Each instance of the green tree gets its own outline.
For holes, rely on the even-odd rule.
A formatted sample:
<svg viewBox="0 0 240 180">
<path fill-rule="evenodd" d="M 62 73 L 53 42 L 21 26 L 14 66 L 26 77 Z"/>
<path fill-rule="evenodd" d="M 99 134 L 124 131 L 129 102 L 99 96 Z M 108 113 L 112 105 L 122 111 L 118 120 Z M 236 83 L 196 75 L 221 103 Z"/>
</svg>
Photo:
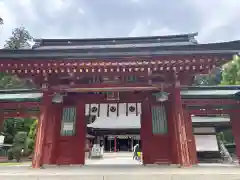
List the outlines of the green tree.
<svg viewBox="0 0 240 180">
<path fill-rule="evenodd" d="M 31 47 L 30 42 L 31 42 L 33 38 L 32 37 L 28 31 L 25 27 L 21 27 L 13 29 L 12 34 L 12 35 L 5 43 L 4 47 L 7 49 L 18 49 L 27 48 Z"/>
<path fill-rule="evenodd" d="M 15 89 L 22 88 L 26 87 L 26 81 L 20 79 L 16 76 L 7 75 L 7 74 L 0 73 L 0 89 Z"/>
<path fill-rule="evenodd" d="M 222 69 L 220 68 L 215 68 L 208 74 L 200 74 L 195 76 L 194 83 L 193 85 L 206 86 L 210 86 L 219 85 L 221 83 L 222 77 Z"/>
<path fill-rule="evenodd" d="M 35 140 L 37 131 L 38 120 L 36 120 L 31 124 L 27 139 L 26 146 L 25 151 L 26 149 L 27 154 L 31 154 L 33 152 L 35 144 Z"/>
<path fill-rule="evenodd" d="M 24 150 L 27 137 L 27 132 L 17 132 L 13 140 L 12 148 L 10 150 L 9 148 L 8 155 L 8 159 L 10 160 L 15 159 L 19 162 L 21 157 L 23 154 L 22 155 L 22 150 Z"/>
<path fill-rule="evenodd" d="M 223 68 L 222 80 L 221 84 L 224 85 L 240 85 L 240 60 L 239 56 L 234 56 L 233 60 L 230 62 L 224 65 Z"/>
<path fill-rule="evenodd" d="M 2 133 L 5 137 L 4 143 L 8 144 L 12 144 L 15 136 L 18 132 L 26 132 L 28 134 L 32 125 L 34 121 L 34 120 L 29 118 L 21 119 L 14 118 L 10 118 L 6 120 L 5 119 L 3 127 L 3 131 Z"/>
</svg>

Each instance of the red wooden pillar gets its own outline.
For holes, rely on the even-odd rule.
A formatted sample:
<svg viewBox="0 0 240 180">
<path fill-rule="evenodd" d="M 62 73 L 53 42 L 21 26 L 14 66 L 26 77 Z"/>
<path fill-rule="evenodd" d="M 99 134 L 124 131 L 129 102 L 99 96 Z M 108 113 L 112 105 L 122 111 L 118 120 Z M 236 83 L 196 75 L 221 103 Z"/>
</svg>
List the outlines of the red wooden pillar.
<svg viewBox="0 0 240 180">
<path fill-rule="evenodd" d="M 76 164 L 79 164 L 84 165 L 85 163 L 85 152 L 86 130 L 85 113 L 85 104 L 84 102 L 80 100 L 77 104 L 77 110 L 76 133 L 77 139 L 76 144 L 77 142 L 76 147 L 70 147 L 72 148 L 76 148 L 78 155 L 76 160 Z M 75 157 L 73 153 L 73 158 L 76 158 L 76 155 Z"/>
<path fill-rule="evenodd" d="M 174 123 L 174 116 L 175 118 L 173 111 L 174 113 L 174 104 L 172 98 L 173 100 L 173 96 L 171 93 L 169 96 L 169 100 L 166 102 L 168 123 L 168 131 L 170 139 L 170 146 L 171 162 L 172 164 L 176 164 L 180 163 L 178 161 L 178 144 L 176 142 L 176 135 L 175 128 L 176 130 Z"/>
<path fill-rule="evenodd" d="M 46 128 L 45 132 L 47 135 L 47 137 L 44 142 L 44 146 L 43 150 L 44 152 L 43 163 L 46 164 L 56 164 L 57 154 L 57 141 L 60 134 L 60 127 L 57 126 L 61 123 L 61 111 L 62 110 L 58 109 L 62 107 L 61 104 L 52 104 L 50 105 L 49 106 L 49 111 L 47 120 L 46 124 Z"/>
<path fill-rule="evenodd" d="M 154 148 L 149 140 L 151 139 L 152 133 L 151 113 L 150 102 L 149 97 L 148 97 L 143 101 L 142 106 L 141 123 L 140 136 L 141 142 L 142 156 L 142 160 L 144 165 L 153 163 L 152 162 L 151 159 L 151 148 Z"/>
<path fill-rule="evenodd" d="M 58 146 L 60 134 L 61 128 L 62 109 L 62 104 L 58 103 L 60 104 L 55 104 L 54 107 L 54 121 L 52 127 L 53 132 L 52 137 L 52 148 L 50 160 L 50 164 L 56 164 L 58 155 Z"/>
<path fill-rule="evenodd" d="M 198 163 L 196 147 L 195 139 L 193 131 L 192 120 L 191 114 L 186 110 L 188 109 L 184 109 L 184 119 L 186 127 L 187 140 L 189 153 L 190 155 L 190 160 L 191 164 L 196 164 Z"/>
<path fill-rule="evenodd" d="M 239 131 L 240 124 L 240 120 L 239 116 L 240 114 L 240 110 L 234 110 L 236 111 L 232 111 L 230 115 L 230 117 L 232 128 L 232 133 L 235 141 L 236 147 L 236 152 L 235 152 L 239 162 L 240 160 L 240 129 Z"/>
<path fill-rule="evenodd" d="M 49 114 L 49 107 L 51 103 L 51 98 L 48 92 L 44 92 L 43 95 L 43 96 L 40 109 L 40 117 L 38 121 L 38 128 L 36 137 L 35 150 L 33 159 L 32 163 L 32 167 L 35 168 L 40 168 L 43 164 L 44 146 L 44 142 L 46 134 L 45 132 L 47 123 L 47 119 Z"/>
<path fill-rule="evenodd" d="M 172 90 L 172 94 L 170 98 L 171 106 L 172 117 L 171 121 L 172 129 L 171 133 L 172 141 L 172 148 L 173 162 L 174 164 L 178 164 L 182 166 L 190 166 L 191 164 L 187 140 L 187 135 L 186 130 L 187 132 L 186 124 L 184 120 L 184 114 L 181 101 L 180 89 L 180 85 L 177 81 Z"/>
</svg>

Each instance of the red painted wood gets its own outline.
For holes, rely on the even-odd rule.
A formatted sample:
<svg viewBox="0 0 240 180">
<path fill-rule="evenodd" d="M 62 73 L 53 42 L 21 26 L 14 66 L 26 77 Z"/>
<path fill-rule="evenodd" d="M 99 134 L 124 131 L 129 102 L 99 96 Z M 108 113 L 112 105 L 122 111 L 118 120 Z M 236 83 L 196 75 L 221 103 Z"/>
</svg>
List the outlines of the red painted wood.
<svg viewBox="0 0 240 180">
<path fill-rule="evenodd" d="M 59 104 L 51 104 L 51 106 L 49 108 L 50 113 L 49 114 L 46 128 L 46 132 L 45 132 L 47 137 L 44 142 L 44 151 L 43 164 L 56 164 L 56 160 L 57 148 L 56 150 L 57 144 L 57 139 L 60 133 L 60 129 L 57 125 L 57 124 L 61 124 L 59 110 Z"/>
<path fill-rule="evenodd" d="M 81 61 L 69 59 L 60 59 L 57 61 L 52 61 L 51 59 L 47 60 L 38 60 L 34 59 L 30 60 L 1 59 L 1 63 L 0 70 L 11 70 L 15 69 L 17 74 L 19 71 L 16 70 L 23 70 L 28 69 L 33 71 L 39 69 L 49 70 L 49 67 L 51 67 L 51 70 L 60 69 L 87 68 L 95 67 L 97 68 L 101 67 L 103 68 L 121 67 L 123 63 L 127 62 L 131 64 L 128 65 L 124 64 L 124 66 L 129 67 L 138 67 L 153 66 L 153 65 L 157 66 L 156 62 L 160 60 L 161 64 L 175 66 L 193 65 L 204 64 L 205 66 L 215 64 L 214 59 L 221 59 L 220 63 L 225 63 L 231 59 L 232 54 L 210 54 L 200 55 L 194 54 L 196 55 L 177 55 L 155 56 L 148 56 L 136 57 L 124 57 L 120 59 L 122 60 L 116 59 L 108 59 L 110 58 L 104 59 L 81 59 Z M 188 60 L 188 62 L 184 61 L 179 62 L 179 60 Z M 133 62 L 137 64 L 132 65 Z M 27 74 L 32 72 L 30 70 Z M 209 58 L 212 61 L 208 61 Z M 193 62 L 192 60 L 196 60 Z M 21 73 L 25 73 L 24 71 Z"/>
<path fill-rule="evenodd" d="M 233 99 L 190 99 L 192 100 L 188 99 L 184 99 L 186 100 L 183 100 L 182 104 L 184 104 L 188 106 L 204 106 L 211 105 L 209 106 L 218 105 L 233 105 L 237 104 L 237 101 Z"/>
<path fill-rule="evenodd" d="M 77 106 L 77 121 L 76 126 L 77 140 L 78 144 L 77 147 L 77 151 L 79 154 L 78 158 L 77 159 L 78 163 L 76 164 L 80 164 L 84 165 L 85 163 L 85 153 L 84 148 L 85 148 L 86 130 L 85 112 L 85 105 L 84 101 L 80 100 L 79 99 Z"/>
<path fill-rule="evenodd" d="M 40 103 L 41 102 L 0 102 L 0 107 L 3 108 L 7 109 L 10 108 L 8 109 L 14 108 L 18 109 L 23 107 L 24 108 L 29 108 L 27 109 L 35 108 L 39 107 Z"/>
<path fill-rule="evenodd" d="M 149 138 L 150 138 L 152 133 L 151 132 L 151 117 L 150 104 L 148 96 L 143 102 L 142 105 L 141 123 L 140 136 L 141 140 L 142 156 L 143 164 L 150 164 L 152 163 L 151 158 L 151 149 L 154 148 L 150 146 L 153 145 L 150 143 Z"/>
<path fill-rule="evenodd" d="M 45 130 L 46 132 L 46 127 L 49 114 L 49 107 L 51 103 L 51 98 L 48 93 L 49 92 L 44 92 L 42 100 L 41 108 L 40 112 L 41 112 L 40 118 L 38 124 L 38 128 L 36 137 L 35 150 L 33 159 L 32 163 L 32 167 L 35 168 L 39 168 L 43 165 L 44 153 L 44 143 L 46 135 Z"/>
<path fill-rule="evenodd" d="M 32 78 L 35 84 L 39 85 L 43 84 L 45 78 L 43 74 L 47 75 L 48 79 L 48 84 L 52 85 L 61 84 L 59 78 L 69 76 L 69 72 L 70 73 L 74 74 L 75 80 L 80 76 L 107 75 L 107 76 L 128 74 L 140 76 L 147 76 L 149 67 L 153 73 L 157 73 L 163 75 L 166 82 L 169 82 L 167 73 L 175 71 L 179 74 L 179 80 L 184 84 L 189 84 L 190 80 L 186 81 L 187 78 L 182 77 L 181 74 L 191 74 L 191 76 L 198 73 L 208 73 L 213 66 L 213 65 L 220 66 L 226 63 L 231 58 L 232 54 L 210 54 L 200 55 L 197 54 L 193 55 L 177 55 L 155 56 L 131 57 L 123 57 L 120 59 L 94 59 L 81 59 L 81 61 L 76 60 L 64 59 L 56 61 L 49 59 L 42 60 L 30 59 L 26 60 L 6 59 L 1 59 L 0 71 L 11 75 L 13 74 L 22 77 Z M 101 68 L 101 72 L 97 71 Z"/>
<path fill-rule="evenodd" d="M 196 110 L 188 110 L 189 113 L 197 116 L 198 115 L 206 116 L 211 115 L 220 115 L 229 114 L 235 110 L 233 109 L 226 110 L 212 109 L 207 109 L 203 110 L 199 109 L 194 109 Z"/>
<path fill-rule="evenodd" d="M 86 104 L 95 103 L 115 103 L 122 102 L 120 103 L 135 102 L 133 103 L 142 102 L 143 98 L 149 94 L 150 93 L 145 93 L 141 92 L 141 93 L 124 92 L 120 92 L 120 100 L 108 100 L 106 99 L 106 95 L 102 94 L 84 94 L 74 95 L 70 95 L 67 97 L 65 98 L 68 98 L 63 100 L 67 102 L 65 103 L 76 103 L 75 101 L 79 99 L 84 100 L 84 101 Z"/>
<path fill-rule="evenodd" d="M 55 118 L 53 130 L 54 134 L 53 135 L 52 154 L 51 153 L 50 163 L 52 164 L 56 164 L 58 155 L 58 146 L 60 134 L 61 128 L 62 108 L 62 104 L 55 104 L 55 108 L 54 115 Z"/>
<path fill-rule="evenodd" d="M 179 163 L 178 159 L 179 155 L 179 151 L 178 150 L 179 148 L 177 143 L 176 142 L 175 123 L 174 125 L 174 109 L 173 105 L 174 105 L 172 101 L 172 93 L 169 97 L 169 100 L 165 103 L 166 105 L 167 114 L 168 122 L 168 131 L 170 140 L 169 141 L 170 145 L 169 146 L 171 157 L 171 163 L 173 164 L 177 164 Z"/>
<path fill-rule="evenodd" d="M 233 111 L 230 115 L 230 117 L 232 128 L 232 134 L 233 134 L 236 146 L 236 152 L 235 152 L 237 157 L 240 163 L 240 129 L 239 131 L 240 123 L 239 118 L 240 110 L 235 110 L 237 111 Z"/>
<path fill-rule="evenodd" d="M 187 137 L 188 149 L 190 157 L 190 161 L 193 165 L 198 163 L 197 156 L 196 146 L 195 139 L 193 131 L 192 119 L 190 114 L 184 109 L 184 120 L 186 127 L 186 133 Z"/>
<path fill-rule="evenodd" d="M 186 125 L 184 121 L 184 117 L 182 105 L 181 101 L 180 90 L 179 86 L 174 86 L 172 93 L 171 99 L 172 107 L 173 119 L 172 117 L 173 132 L 172 136 L 174 137 L 173 139 L 176 144 L 177 152 L 178 153 L 177 164 L 179 164 L 183 166 L 190 166 L 191 164 L 190 159 L 190 155 L 188 149 L 187 137 L 186 130 Z"/>
<path fill-rule="evenodd" d="M 79 160 L 81 158 L 79 154 L 82 151 L 78 152 L 79 148 L 79 143 L 77 138 L 76 137 L 72 137 L 68 136 L 70 137 L 60 137 L 58 143 L 58 155 L 56 163 L 59 165 L 79 164 L 83 164 L 84 163 L 80 163 Z"/>
<path fill-rule="evenodd" d="M 169 164 L 171 163 L 171 159 L 169 151 L 170 144 L 169 143 L 169 136 L 168 134 L 164 135 L 156 135 L 152 133 L 152 121 L 151 106 L 152 106 L 148 99 L 145 99 L 143 103 L 142 104 L 142 109 L 141 128 L 140 132 L 142 145 L 143 160 L 143 164 Z"/>
<path fill-rule="evenodd" d="M 54 120 L 54 111 L 53 107 L 54 108 L 52 104 L 48 106 L 49 111 L 48 113 L 45 129 L 45 133 L 43 134 L 45 134 L 47 138 L 44 138 L 43 150 L 43 154 L 42 163 L 45 164 L 51 164 L 50 162 L 52 151 L 53 138 Z"/>
<path fill-rule="evenodd" d="M 152 135 L 148 140 L 149 145 L 151 145 L 149 148 L 149 153 L 151 153 L 150 157 L 149 158 L 150 162 L 146 164 L 171 164 L 171 157 L 169 149 L 170 147 L 170 141 L 169 135 Z"/>
<path fill-rule="evenodd" d="M 72 85 L 71 88 L 89 88 L 87 89 L 96 88 L 116 88 L 131 87 L 152 87 L 152 86 L 146 83 L 129 83 L 125 82 L 124 84 L 116 84 L 110 83 L 112 84 L 108 83 L 110 84 L 104 83 L 100 84 L 94 83 L 96 84 L 82 84 Z M 59 87 L 58 85 L 56 89 L 59 89 Z"/>
<path fill-rule="evenodd" d="M 85 164 L 85 138 L 86 134 L 85 115 L 85 106 L 84 102 L 80 100 L 77 104 L 77 112 L 76 131 L 76 135 L 74 136 L 60 136 L 58 142 L 58 151 L 57 164 L 61 165 L 68 164 Z"/>
</svg>

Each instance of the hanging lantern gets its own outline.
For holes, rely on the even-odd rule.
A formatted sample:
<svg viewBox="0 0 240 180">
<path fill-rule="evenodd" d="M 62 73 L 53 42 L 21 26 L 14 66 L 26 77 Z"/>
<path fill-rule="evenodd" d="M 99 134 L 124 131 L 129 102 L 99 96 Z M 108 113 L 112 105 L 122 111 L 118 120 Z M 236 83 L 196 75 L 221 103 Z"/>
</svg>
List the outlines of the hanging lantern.
<svg viewBox="0 0 240 180">
<path fill-rule="evenodd" d="M 163 85 L 161 85 L 161 91 L 157 93 L 152 94 L 155 96 L 157 102 L 163 102 L 168 100 L 168 93 L 164 92 L 163 87 Z"/>
<path fill-rule="evenodd" d="M 52 102 L 55 103 L 62 103 L 63 101 L 63 95 L 59 93 L 58 93 L 54 95 L 52 99 Z"/>
</svg>

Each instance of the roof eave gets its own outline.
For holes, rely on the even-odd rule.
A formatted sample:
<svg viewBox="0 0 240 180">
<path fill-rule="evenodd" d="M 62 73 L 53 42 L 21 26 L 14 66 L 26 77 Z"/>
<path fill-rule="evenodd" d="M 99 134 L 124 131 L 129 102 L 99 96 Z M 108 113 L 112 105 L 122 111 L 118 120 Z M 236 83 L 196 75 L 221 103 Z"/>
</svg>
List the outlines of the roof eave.
<svg viewBox="0 0 240 180">
<path fill-rule="evenodd" d="M 91 53 L 71 52 L 63 52 L 65 51 L 57 52 L 39 52 L 37 53 L 33 51 L 32 52 L 20 53 L 13 53 L 3 54 L 5 53 L 0 54 L 0 61 L 6 59 L 29 59 L 33 58 L 40 59 L 47 59 L 51 58 L 58 59 L 67 59 L 76 58 L 80 60 L 83 59 L 91 59 L 93 60 L 99 58 L 109 59 L 116 58 L 137 57 L 146 57 L 153 56 L 151 57 L 157 56 L 157 57 L 161 56 L 178 55 L 183 55 L 181 56 L 190 55 L 204 55 L 202 54 L 209 55 L 227 55 L 231 56 L 240 54 L 240 50 L 203 50 L 201 51 L 163 51 L 157 52 L 159 51 L 150 52 L 152 51 L 126 52 L 115 52 Z"/>
</svg>

